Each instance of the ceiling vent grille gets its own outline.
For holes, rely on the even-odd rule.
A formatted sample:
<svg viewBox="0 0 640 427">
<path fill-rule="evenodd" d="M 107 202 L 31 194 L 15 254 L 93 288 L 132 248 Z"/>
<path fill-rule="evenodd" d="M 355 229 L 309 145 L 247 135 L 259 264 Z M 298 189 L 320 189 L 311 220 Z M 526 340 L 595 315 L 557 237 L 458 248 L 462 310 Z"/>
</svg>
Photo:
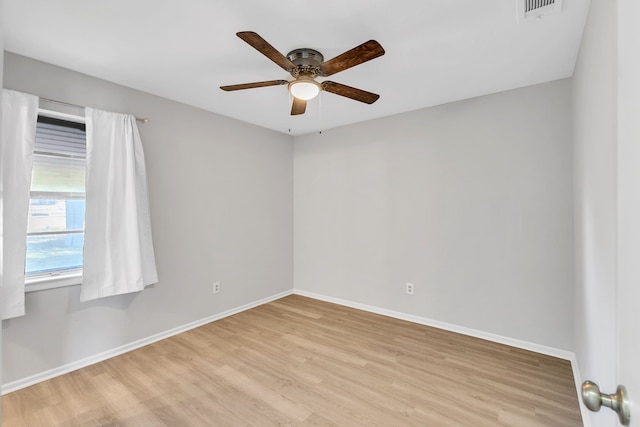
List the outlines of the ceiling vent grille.
<svg viewBox="0 0 640 427">
<path fill-rule="evenodd" d="M 562 11 L 562 6 L 563 0 L 518 0 L 518 15 L 519 21 L 533 17 L 540 18 L 544 16 L 558 14 Z"/>
<path fill-rule="evenodd" d="M 528 13 L 534 10 L 552 5 L 555 3 L 555 0 L 525 0 L 525 13 Z"/>
</svg>

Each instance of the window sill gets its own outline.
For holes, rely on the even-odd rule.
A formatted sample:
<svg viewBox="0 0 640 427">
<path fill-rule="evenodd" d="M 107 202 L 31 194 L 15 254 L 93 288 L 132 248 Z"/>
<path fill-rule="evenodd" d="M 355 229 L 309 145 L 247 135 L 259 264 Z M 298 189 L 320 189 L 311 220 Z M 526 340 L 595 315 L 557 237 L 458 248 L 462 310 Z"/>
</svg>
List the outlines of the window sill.
<svg viewBox="0 0 640 427">
<path fill-rule="evenodd" d="M 77 285 L 81 285 L 82 276 L 81 272 L 74 273 L 55 276 L 42 276 L 25 279 L 25 293 L 58 288 Z"/>
</svg>

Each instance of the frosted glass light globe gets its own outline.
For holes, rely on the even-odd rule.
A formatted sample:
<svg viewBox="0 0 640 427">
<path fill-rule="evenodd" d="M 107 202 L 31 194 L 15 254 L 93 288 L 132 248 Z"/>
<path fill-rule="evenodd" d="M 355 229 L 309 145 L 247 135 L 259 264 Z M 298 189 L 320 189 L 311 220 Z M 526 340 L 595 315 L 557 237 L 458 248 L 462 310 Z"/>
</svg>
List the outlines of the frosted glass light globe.
<svg viewBox="0 0 640 427">
<path fill-rule="evenodd" d="M 315 81 L 311 80 L 299 80 L 291 83 L 289 87 L 290 94 L 301 100 L 309 100 L 314 98 L 318 95 L 320 91 L 320 87 Z"/>
</svg>

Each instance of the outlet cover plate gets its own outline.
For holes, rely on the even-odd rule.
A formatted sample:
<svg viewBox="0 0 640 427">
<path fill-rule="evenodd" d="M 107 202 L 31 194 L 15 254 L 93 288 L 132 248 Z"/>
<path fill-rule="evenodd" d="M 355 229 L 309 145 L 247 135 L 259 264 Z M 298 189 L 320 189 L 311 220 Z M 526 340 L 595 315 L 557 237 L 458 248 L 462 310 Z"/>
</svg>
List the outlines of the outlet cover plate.
<svg viewBox="0 0 640 427">
<path fill-rule="evenodd" d="M 414 286 L 416 286 L 412 283 L 407 282 L 406 285 L 406 293 L 410 295 L 413 295 L 414 293 Z"/>
</svg>

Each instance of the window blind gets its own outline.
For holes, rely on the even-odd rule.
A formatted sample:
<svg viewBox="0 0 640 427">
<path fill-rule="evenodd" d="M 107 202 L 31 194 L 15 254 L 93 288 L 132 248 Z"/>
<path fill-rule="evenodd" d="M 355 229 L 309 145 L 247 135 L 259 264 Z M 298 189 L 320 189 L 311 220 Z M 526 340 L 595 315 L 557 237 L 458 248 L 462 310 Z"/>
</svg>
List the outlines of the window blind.
<svg viewBox="0 0 640 427">
<path fill-rule="evenodd" d="M 32 197 L 39 197 L 37 193 L 49 193 L 53 192 L 70 194 L 75 193 L 84 193 L 85 179 L 86 139 L 85 125 L 46 117 L 39 116 L 36 128 L 36 134 L 34 150 L 32 183 L 31 185 Z"/>
<path fill-rule="evenodd" d="M 86 156 L 86 128 L 84 124 L 71 122 L 43 116 L 39 116 L 36 128 L 35 153 L 44 153 L 67 157 L 75 157 L 84 159 Z"/>
</svg>

